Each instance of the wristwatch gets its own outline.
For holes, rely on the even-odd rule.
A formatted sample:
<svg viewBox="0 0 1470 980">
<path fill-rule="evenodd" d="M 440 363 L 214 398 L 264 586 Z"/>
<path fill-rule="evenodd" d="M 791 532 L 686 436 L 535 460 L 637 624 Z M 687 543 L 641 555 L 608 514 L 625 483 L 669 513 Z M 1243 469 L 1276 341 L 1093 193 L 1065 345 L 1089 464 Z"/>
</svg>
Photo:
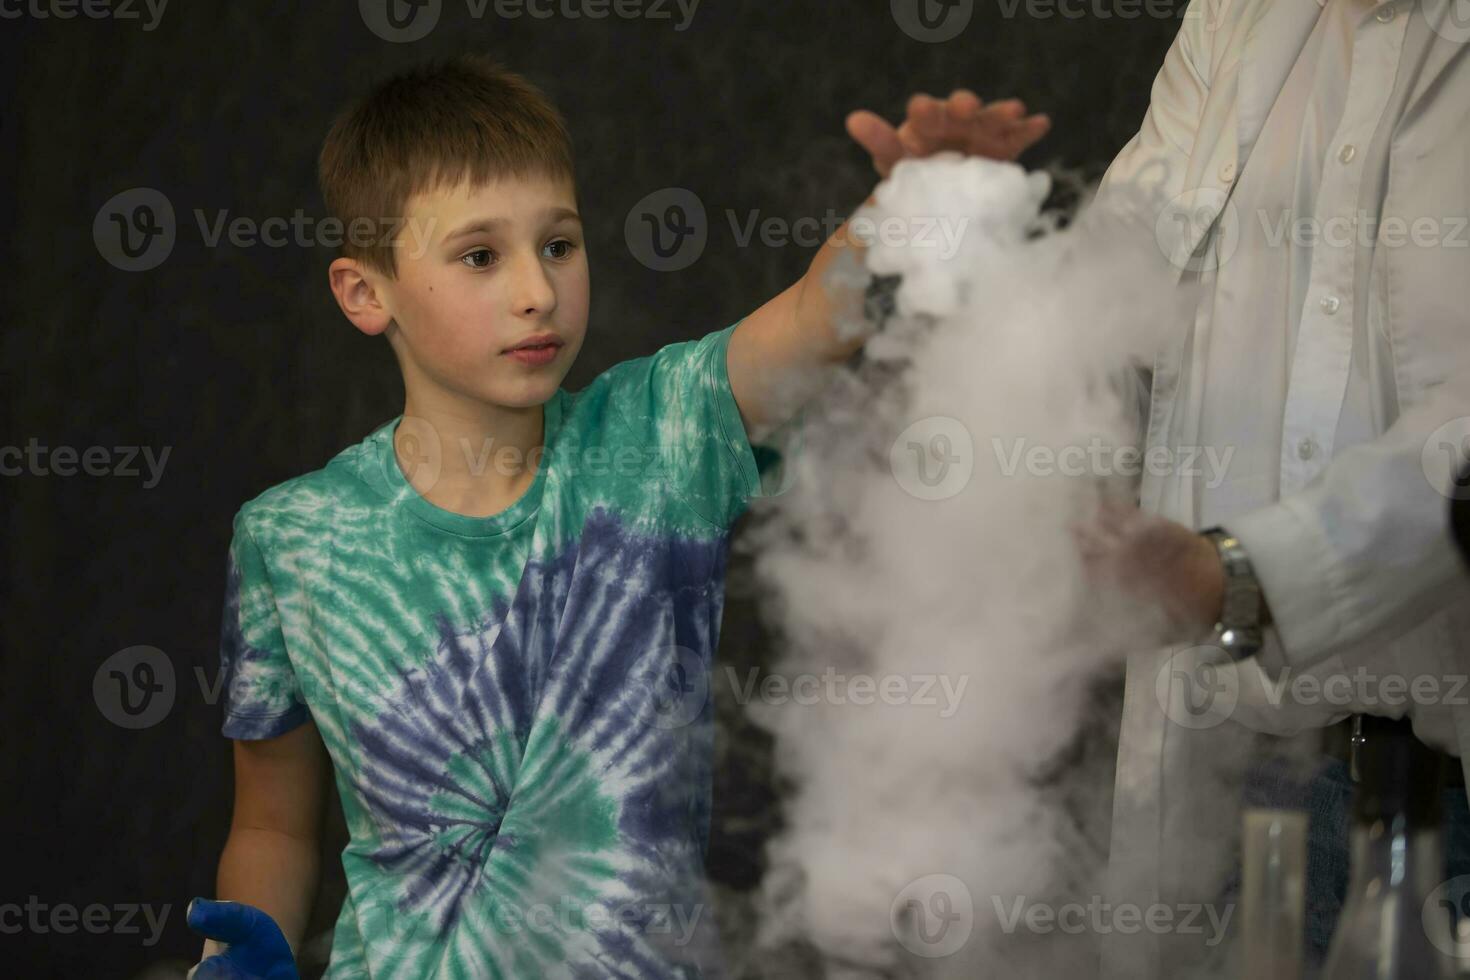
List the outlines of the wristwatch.
<svg viewBox="0 0 1470 980">
<path fill-rule="evenodd" d="M 1241 661 L 1257 654 L 1264 644 L 1263 631 L 1272 622 L 1261 586 L 1241 542 L 1222 527 L 1213 527 L 1200 533 L 1214 544 L 1221 561 L 1225 579 L 1224 596 L 1221 618 L 1215 627 L 1211 643 L 1223 650 L 1235 661 Z"/>
</svg>

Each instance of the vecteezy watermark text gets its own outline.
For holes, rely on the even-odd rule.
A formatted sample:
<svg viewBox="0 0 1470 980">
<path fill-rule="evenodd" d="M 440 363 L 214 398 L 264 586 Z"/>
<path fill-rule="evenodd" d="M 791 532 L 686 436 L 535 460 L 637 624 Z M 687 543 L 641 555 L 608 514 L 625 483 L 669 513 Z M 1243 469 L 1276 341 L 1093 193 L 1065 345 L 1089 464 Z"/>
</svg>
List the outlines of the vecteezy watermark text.
<svg viewBox="0 0 1470 980">
<path fill-rule="evenodd" d="M 702 0 L 464 0 L 465 13 L 473 20 L 481 21 L 489 14 L 500 20 L 514 21 L 526 17 L 535 20 L 563 19 L 600 21 L 609 18 L 672 22 L 675 33 L 686 31 L 691 24 Z M 415 0 L 411 3 L 403 3 L 399 0 L 359 0 L 359 12 L 366 27 L 381 39 L 394 43 L 410 43 L 424 38 L 437 26 L 444 7 L 444 0 Z"/>
<path fill-rule="evenodd" d="M 360 216 L 344 221 L 334 216 L 316 217 L 297 207 L 291 215 L 254 216 L 234 213 L 227 208 L 210 211 L 195 207 L 192 212 L 201 243 L 208 248 L 341 248 L 346 243 L 358 248 L 389 247 L 403 250 L 408 257 L 418 259 L 428 252 L 437 226 L 437 219 L 408 216 L 373 217 Z M 163 192 L 151 187 L 134 187 L 113 195 L 98 209 L 93 222 L 93 239 L 98 252 L 111 266 L 126 272 L 144 272 L 160 266 L 173 252 L 180 230 L 173 203 Z"/>
<path fill-rule="evenodd" d="M 880 677 L 862 673 L 846 674 L 829 667 L 820 674 L 804 673 L 791 676 L 768 674 L 762 679 L 758 668 L 748 669 L 742 682 L 733 668 L 726 666 L 727 679 L 738 703 L 745 706 L 758 698 L 761 703 L 773 705 L 792 703 L 803 705 L 821 704 L 866 706 L 876 703 L 940 708 L 939 717 L 948 718 L 954 715 L 968 683 L 969 675 L 960 675 L 957 680 L 947 674 L 887 674 Z"/>
<path fill-rule="evenodd" d="M 1059 448 L 1038 444 L 1029 446 L 1024 438 L 1013 439 L 1008 446 L 1004 438 L 992 437 L 992 448 L 1002 476 L 1013 477 L 1023 468 L 1028 475 L 1042 477 L 1057 475 L 1076 477 L 1085 476 L 1107 477 L 1116 476 L 1136 477 L 1146 473 L 1151 476 L 1205 477 L 1208 489 L 1218 488 L 1224 481 L 1236 447 L 1155 446 L 1143 451 L 1136 446 L 1107 445 L 1100 437 L 1093 437 L 1086 446 L 1070 445 Z"/>
<path fill-rule="evenodd" d="M 659 903 L 634 902 L 611 905 L 599 903 L 580 903 L 564 895 L 554 906 L 548 903 L 534 903 L 522 908 L 509 903 L 497 903 L 492 916 L 493 926 L 503 933 L 565 934 L 575 930 L 605 931 L 619 925 L 636 929 L 644 935 L 666 935 L 675 947 L 689 944 L 704 910 L 703 904 Z"/>
<path fill-rule="evenodd" d="M 148 903 L 89 904 L 82 908 L 70 903 L 46 903 L 33 893 L 25 903 L 0 903 L 0 934 L 16 934 L 27 931 L 34 934 L 72 934 L 80 930 L 93 934 L 138 935 L 141 923 L 135 921 L 141 912 L 150 932 L 141 945 L 149 948 L 158 942 L 172 906 L 164 903 L 159 909 Z"/>
<path fill-rule="evenodd" d="M 1074 935 L 1085 934 L 1103 935 L 1114 933 L 1130 935 L 1145 931 L 1153 934 L 1206 935 L 1205 946 L 1214 947 L 1224 940 L 1235 906 L 1227 903 L 1222 910 L 1209 903 L 1153 904 L 1142 906 L 1125 902 L 1111 903 L 1094 894 L 1085 902 L 1069 902 L 1058 904 L 1027 901 L 1026 896 L 1018 896 L 1008 902 L 1000 896 L 992 896 L 992 903 L 1002 931 L 1008 935 L 1019 929 L 1038 934 L 1062 933 Z"/>
<path fill-rule="evenodd" d="M 0 0 L 0 19 L 12 20 L 27 17 L 38 20 L 70 20 L 80 15 L 93 20 L 137 21 L 141 15 L 140 7 L 147 10 L 149 18 L 142 23 L 142 30 L 149 33 L 158 27 L 169 0 L 143 0 L 142 4 L 129 0 Z"/>
<path fill-rule="evenodd" d="M 1167 719 L 1188 729 L 1210 729 L 1232 719 L 1248 728 L 1271 724 L 1271 715 L 1282 710 L 1305 709 L 1321 712 L 1365 711 L 1392 715 L 1392 709 L 1410 707 L 1470 707 L 1470 677 L 1462 674 L 1431 674 L 1379 673 L 1363 665 L 1333 673 L 1297 672 L 1287 666 L 1274 676 L 1250 663 L 1235 665 L 1219 648 L 1207 645 L 1180 649 L 1161 662 L 1156 677 L 1156 698 Z"/>
<path fill-rule="evenodd" d="M 90 446 L 80 450 L 68 445 L 49 447 L 33 436 L 23 446 L 0 446 L 0 476 L 72 476 L 77 474 L 79 465 L 82 473 L 91 476 L 106 476 L 135 477 L 141 475 L 134 462 L 141 455 L 149 474 L 143 484 L 144 489 L 151 489 L 158 484 L 172 448 L 166 445 L 156 457 L 152 446 Z"/>
<path fill-rule="evenodd" d="M 879 220 L 858 213 L 846 219 L 830 208 L 822 216 L 808 215 L 793 219 L 752 210 L 743 214 L 726 208 L 725 217 L 735 247 L 747 248 L 755 241 L 768 248 L 797 247 L 815 248 L 828 242 L 833 248 L 868 247 L 879 241 L 886 247 L 934 250 L 941 261 L 949 261 L 958 254 L 971 219 L 944 215 L 892 216 Z M 648 194 L 633 205 L 625 218 L 624 233 L 629 252 L 644 266 L 655 271 L 672 272 L 689 268 L 703 256 L 712 230 L 712 219 L 701 197 L 685 187 L 666 187 Z"/>
</svg>

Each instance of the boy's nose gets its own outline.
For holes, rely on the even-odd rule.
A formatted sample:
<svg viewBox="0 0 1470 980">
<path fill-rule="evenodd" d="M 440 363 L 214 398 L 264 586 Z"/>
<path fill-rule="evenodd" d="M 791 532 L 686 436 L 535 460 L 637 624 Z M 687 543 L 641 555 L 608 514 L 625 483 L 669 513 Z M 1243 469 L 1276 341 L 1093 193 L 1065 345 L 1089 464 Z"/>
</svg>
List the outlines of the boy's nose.
<svg viewBox="0 0 1470 980">
<path fill-rule="evenodd" d="M 549 312 L 555 308 L 556 299 L 555 291 L 540 261 L 534 257 L 519 260 L 513 270 L 513 288 L 512 301 L 515 309 L 520 313 Z"/>
</svg>

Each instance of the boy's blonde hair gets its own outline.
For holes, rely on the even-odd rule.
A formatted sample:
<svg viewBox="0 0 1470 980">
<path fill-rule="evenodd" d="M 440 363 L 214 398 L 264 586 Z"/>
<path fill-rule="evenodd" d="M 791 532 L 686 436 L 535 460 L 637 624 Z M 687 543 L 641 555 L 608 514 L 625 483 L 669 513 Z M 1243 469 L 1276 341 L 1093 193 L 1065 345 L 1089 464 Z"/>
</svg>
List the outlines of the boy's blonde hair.
<svg viewBox="0 0 1470 980">
<path fill-rule="evenodd" d="M 464 54 L 422 65 L 386 79 L 338 116 L 325 139 L 318 162 L 318 179 L 327 208 L 344 226 L 341 254 L 392 278 L 397 273 L 393 243 L 405 221 L 407 202 L 415 194 L 456 186 L 467 177 L 475 187 L 502 177 L 575 179 L 569 130 L 560 112 L 534 84 L 481 55 Z"/>
</svg>

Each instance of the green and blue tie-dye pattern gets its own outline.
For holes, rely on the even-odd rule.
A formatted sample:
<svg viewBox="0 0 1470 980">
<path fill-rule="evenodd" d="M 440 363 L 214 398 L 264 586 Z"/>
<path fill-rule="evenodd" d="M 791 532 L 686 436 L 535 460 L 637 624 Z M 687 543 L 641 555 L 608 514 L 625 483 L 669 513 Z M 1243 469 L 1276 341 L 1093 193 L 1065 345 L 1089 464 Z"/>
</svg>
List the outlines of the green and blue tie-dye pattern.
<svg viewBox="0 0 1470 980">
<path fill-rule="evenodd" d="M 506 511 L 483 519 L 454 514 L 429 503 L 408 484 L 393 452 L 394 419 L 319 470 L 270 489 L 240 509 L 231 546 L 221 653 L 227 681 L 224 735 L 242 739 L 271 738 L 313 720 L 330 754 L 351 840 L 341 854 L 349 890 L 335 929 L 329 978 L 718 977 L 713 912 L 703 896 L 702 865 L 708 834 L 712 737 L 709 686 L 721 615 L 729 529 L 752 497 L 778 492 L 779 466 L 762 466 L 746 438 L 724 366 L 731 327 L 611 368 L 579 393 L 558 392 L 545 406 L 546 451 L 531 488 Z M 460 449 L 428 445 L 422 459 Z"/>
</svg>

